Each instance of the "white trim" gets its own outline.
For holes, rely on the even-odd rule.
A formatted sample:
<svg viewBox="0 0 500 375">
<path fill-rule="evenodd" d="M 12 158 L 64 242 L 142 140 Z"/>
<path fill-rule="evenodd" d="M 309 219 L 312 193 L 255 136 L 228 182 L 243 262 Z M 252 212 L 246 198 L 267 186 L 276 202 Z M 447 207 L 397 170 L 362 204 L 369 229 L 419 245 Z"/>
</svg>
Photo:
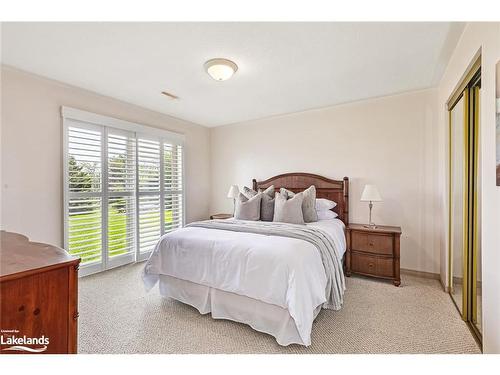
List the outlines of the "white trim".
<svg viewBox="0 0 500 375">
<path fill-rule="evenodd" d="M 102 262 L 93 262 L 95 263 L 91 263 L 84 265 L 80 266 L 78 274 L 79 277 L 82 277 L 101 272 L 105 270 L 105 269 Z"/>
<path fill-rule="evenodd" d="M 109 172 L 108 163 L 108 129 L 106 126 L 102 126 L 101 137 L 102 137 L 101 150 L 101 192 L 102 196 L 101 201 L 101 251 L 101 257 L 103 269 L 108 269 L 108 260 L 109 256 L 108 243 L 108 231 L 109 221 L 108 212 L 109 208 L 108 185 L 108 176 Z"/>
<path fill-rule="evenodd" d="M 61 109 L 61 114 L 64 119 L 70 119 L 87 123 L 95 124 L 101 126 L 107 126 L 137 133 L 142 133 L 148 136 L 157 136 L 176 144 L 183 145 L 185 140 L 185 135 L 166 130 L 135 123 L 106 116 L 93 113 L 70 107 L 62 106 Z"/>
<path fill-rule="evenodd" d="M 135 142 L 135 200 L 135 228 L 136 232 L 135 243 L 135 258 L 138 262 L 140 255 L 140 229 L 139 224 L 140 226 L 139 211 L 139 160 L 138 156 L 139 150 L 139 141 L 136 133 Z"/>
<path fill-rule="evenodd" d="M 135 250 L 132 252 L 126 253 L 111 257 L 107 256 L 107 263 L 106 270 L 110 269 L 135 262 L 136 261 Z"/>
<path fill-rule="evenodd" d="M 63 127 L 63 166 L 62 170 L 63 184 L 63 245 L 65 249 L 69 249 L 69 237 L 68 239 L 69 221 L 68 219 L 69 215 L 69 188 L 68 183 L 69 179 L 68 156 L 68 123 L 62 119 Z"/>
<path fill-rule="evenodd" d="M 160 177 L 159 175 L 160 181 L 160 237 L 165 234 L 165 174 L 164 167 L 165 169 L 164 150 L 165 146 L 164 142 L 160 142 Z"/>
<path fill-rule="evenodd" d="M 186 224 L 186 190 L 186 172 L 185 168 L 186 164 L 186 149 L 185 145 L 182 145 L 182 224 L 181 224 L 183 228 Z"/>
</svg>

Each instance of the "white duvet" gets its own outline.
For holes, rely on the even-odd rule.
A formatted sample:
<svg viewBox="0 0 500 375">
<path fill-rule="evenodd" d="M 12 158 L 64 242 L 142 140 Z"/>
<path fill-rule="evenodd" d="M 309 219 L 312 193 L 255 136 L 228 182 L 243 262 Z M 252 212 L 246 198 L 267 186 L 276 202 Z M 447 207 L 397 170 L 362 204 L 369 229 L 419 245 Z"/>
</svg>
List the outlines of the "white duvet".
<svg viewBox="0 0 500 375">
<path fill-rule="evenodd" d="M 157 283 L 160 275 L 166 275 L 252 298 L 287 309 L 294 320 L 301 338 L 306 345 L 310 345 L 310 337 L 315 309 L 326 301 L 325 291 L 327 279 L 319 251 L 310 243 L 299 239 L 194 227 L 188 227 L 171 232 L 160 239 L 146 265 L 144 271 L 143 278 L 147 291 Z M 346 248 L 344 230 L 344 224 L 338 218 L 306 224 L 322 229 L 332 236 L 341 259 Z"/>
</svg>

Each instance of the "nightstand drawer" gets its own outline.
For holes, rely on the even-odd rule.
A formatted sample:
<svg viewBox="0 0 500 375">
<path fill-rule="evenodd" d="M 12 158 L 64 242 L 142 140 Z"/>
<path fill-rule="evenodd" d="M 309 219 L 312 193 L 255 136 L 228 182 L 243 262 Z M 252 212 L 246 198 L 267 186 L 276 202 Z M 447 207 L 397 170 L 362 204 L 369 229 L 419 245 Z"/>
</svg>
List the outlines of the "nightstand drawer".
<svg viewBox="0 0 500 375">
<path fill-rule="evenodd" d="M 385 277 L 394 277 L 393 258 L 385 258 L 356 253 L 352 253 L 352 258 L 351 263 L 352 271 L 364 274 Z"/>
<path fill-rule="evenodd" d="M 351 246 L 352 250 L 355 250 L 377 254 L 389 255 L 393 255 L 393 236 L 384 234 L 377 234 L 360 232 L 352 231 L 352 244 Z"/>
</svg>

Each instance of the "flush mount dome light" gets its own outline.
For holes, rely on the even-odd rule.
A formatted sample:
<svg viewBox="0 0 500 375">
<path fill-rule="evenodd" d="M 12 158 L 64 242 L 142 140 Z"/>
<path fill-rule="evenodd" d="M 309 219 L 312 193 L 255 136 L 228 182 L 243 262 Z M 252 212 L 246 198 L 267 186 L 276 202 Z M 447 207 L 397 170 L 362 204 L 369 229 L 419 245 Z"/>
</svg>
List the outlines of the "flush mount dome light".
<svg viewBox="0 0 500 375">
<path fill-rule="evenodd" d="M 238 70 L 238 66 L 233 62 L 227 59 L 219 58 L 215 58 L 207 61 L 204 65 L 207 72 L 214 80 L 219 81 L 224 81 L 232 77 L 234 73 Z"/>
</svg>

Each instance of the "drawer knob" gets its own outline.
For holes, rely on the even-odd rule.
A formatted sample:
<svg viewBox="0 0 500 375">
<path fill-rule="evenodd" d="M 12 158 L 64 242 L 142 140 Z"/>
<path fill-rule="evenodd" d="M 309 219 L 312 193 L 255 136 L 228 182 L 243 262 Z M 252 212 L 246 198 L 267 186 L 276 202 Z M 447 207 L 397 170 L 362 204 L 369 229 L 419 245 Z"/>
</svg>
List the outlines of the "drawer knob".
<svg viewBox="0 0 500 375">
<path fill-rule="evenodd" d="M 369 267 L 373 267 L 374 265 L 374 263 L 369 263 L 369 265 L 368 263 Z"/>
<path fill-rule="evenodd" d="M 374 246 L 374 243 L 373 242 L 369 242 L 369 246 Z"/>
<path fill-rule="evenodd" d="M 33 313 L 35 316 L 39 314 L 40 313 L 40 309 L 38 308 L 36 308 L 33 312 Z"/>
<path fill-rule="evenodd" d="M 25 310 L 25 306 L 23 305 L 21 305 L 18 309 L 19 312 L 23 312 Z"/>
</svg>

